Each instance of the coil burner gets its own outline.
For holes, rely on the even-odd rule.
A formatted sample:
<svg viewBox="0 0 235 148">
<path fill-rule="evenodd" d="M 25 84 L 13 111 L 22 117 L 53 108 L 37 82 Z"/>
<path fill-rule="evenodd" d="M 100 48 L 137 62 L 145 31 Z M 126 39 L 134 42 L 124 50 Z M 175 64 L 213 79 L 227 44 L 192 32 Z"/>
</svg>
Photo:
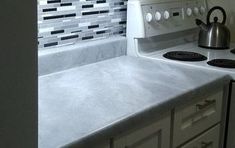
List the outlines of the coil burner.
<svg viewBox="0 0 235 148">
<path fill-rule="evenodd" d="M 235 60 L 225 59 L 213 59 L 215 60 L 208 61 L 207 64 L 213 66 L 225 68 L 235 68 Z"/>
<path fill-rule="evenodd" d="M 168 52 L 163 55 L 163 57 L 167 58 L 168 59 L 182 61 L 188 61 L 192 62 L 201 61 L 207 60 L 207 56 L 206 58 L 205 56 L 198 53 L 185 51 L 171 51 L 173 52 Z"/>
<path fill-rule="evenodd" d="M 232 49 L 230 52 L 234 54 L 235 54 L 235 49 Z"/>
</svg>

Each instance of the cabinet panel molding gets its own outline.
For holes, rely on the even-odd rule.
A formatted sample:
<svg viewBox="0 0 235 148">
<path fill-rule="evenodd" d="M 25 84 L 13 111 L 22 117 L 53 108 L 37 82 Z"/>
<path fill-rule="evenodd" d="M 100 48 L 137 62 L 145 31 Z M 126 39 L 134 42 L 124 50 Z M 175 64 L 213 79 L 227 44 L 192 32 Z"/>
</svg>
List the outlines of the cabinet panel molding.
<svg viewBox="0 0 235 148">
<path fill-rule="evenodd" d="M 126 134 L 124 136 L 114 139 L 114 148 L 170 148 L 170 118 L 171 120 L 170 112 L 164 116 L 164 117 L 152 124 L 148 126 L 142 128 L 133 132 Z"/>
<path fill-rule="evenodd" d="M 218 125 L 214 127 L 208 131 L 204 133 L 198 137 L 194 139 L 188 143 L 181 147 L 178 148 L 219 148 L 219 144 L 220 130 L 220 125 Z"/>
</svg>

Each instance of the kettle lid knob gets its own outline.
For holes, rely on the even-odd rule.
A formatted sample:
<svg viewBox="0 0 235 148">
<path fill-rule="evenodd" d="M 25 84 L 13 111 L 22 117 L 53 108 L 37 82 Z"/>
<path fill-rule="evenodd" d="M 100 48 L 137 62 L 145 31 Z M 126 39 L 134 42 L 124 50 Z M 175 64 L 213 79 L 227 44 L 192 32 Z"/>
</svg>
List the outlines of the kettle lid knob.
<svg viewBox="0 0 235 148">
<path fill-rule="evenodd" d="M 218 21 L 218 17 L 214 17 L 214 23 L 217 23 Z"/>
</svg>

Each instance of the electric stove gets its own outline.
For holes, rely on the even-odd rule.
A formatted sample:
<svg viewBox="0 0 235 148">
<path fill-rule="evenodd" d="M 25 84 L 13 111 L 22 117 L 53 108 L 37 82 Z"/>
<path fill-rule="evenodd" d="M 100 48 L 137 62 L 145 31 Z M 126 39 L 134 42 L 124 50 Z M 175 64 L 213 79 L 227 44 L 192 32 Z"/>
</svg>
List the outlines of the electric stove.
<svg viewBox="0 0 235 148">
<path fill-rule="evenodd" d="M 231 44 L 230 49 L 222 50 L 207 49 L 199 47 L 197 43 L 199 30 L 195 23 L 195 19 L 199 19 L 205 22 L 208 10 L 207 0 L 183 0 L 179 1 L 173 0 L 129 0 L 127 7 L 127 55 L 132 56 L 146 58 L 157 61 L 161 61 L 175 64 L 183 66 L 189 66 L 197 68 L 211 70 L 215 72 L 221 72 L 230 75 L 233 80 L 231 80 L 230 93 L 231 95 L 229 100 L 228 113 L 227 118 L 229 121 L 226 126 L 227 143 L 228 147 L 235 141 L 231 140 L 235 135 L 235 131 L 233 130 L 235 123 L 235 109 L 235 56 L 235 44 Z"/>
</svg>

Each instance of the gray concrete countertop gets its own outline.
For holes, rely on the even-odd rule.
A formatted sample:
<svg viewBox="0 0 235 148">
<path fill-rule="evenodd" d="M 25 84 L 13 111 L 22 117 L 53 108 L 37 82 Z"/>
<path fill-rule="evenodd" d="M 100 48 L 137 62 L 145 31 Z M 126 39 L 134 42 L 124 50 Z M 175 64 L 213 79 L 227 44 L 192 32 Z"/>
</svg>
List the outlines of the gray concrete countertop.
<svg viewBox="0 0 235 148">
<path fill-rule="evenodd" d="M 127 130 L 128 126 L 138 124 L 142 121 L 149 119 L 159 113 L 169 110 L 185 101 L 189 100 L 197 96 L 212 93 L 222 87 L 229 82 L 230 78 L 224 74 L 187 67 L 182 67 L 161 62 L 138 58 L 125 56 L 116 58 L 56 73 L 39 77 L 39 148 L 52 148 L 66 146 L 79 146 L 79 148 L 83 146 L 91 148 L 88 144 L 107 139 L 111 136 L 115 136 L 115 132 L 119 132 Z"/>
</svg>

